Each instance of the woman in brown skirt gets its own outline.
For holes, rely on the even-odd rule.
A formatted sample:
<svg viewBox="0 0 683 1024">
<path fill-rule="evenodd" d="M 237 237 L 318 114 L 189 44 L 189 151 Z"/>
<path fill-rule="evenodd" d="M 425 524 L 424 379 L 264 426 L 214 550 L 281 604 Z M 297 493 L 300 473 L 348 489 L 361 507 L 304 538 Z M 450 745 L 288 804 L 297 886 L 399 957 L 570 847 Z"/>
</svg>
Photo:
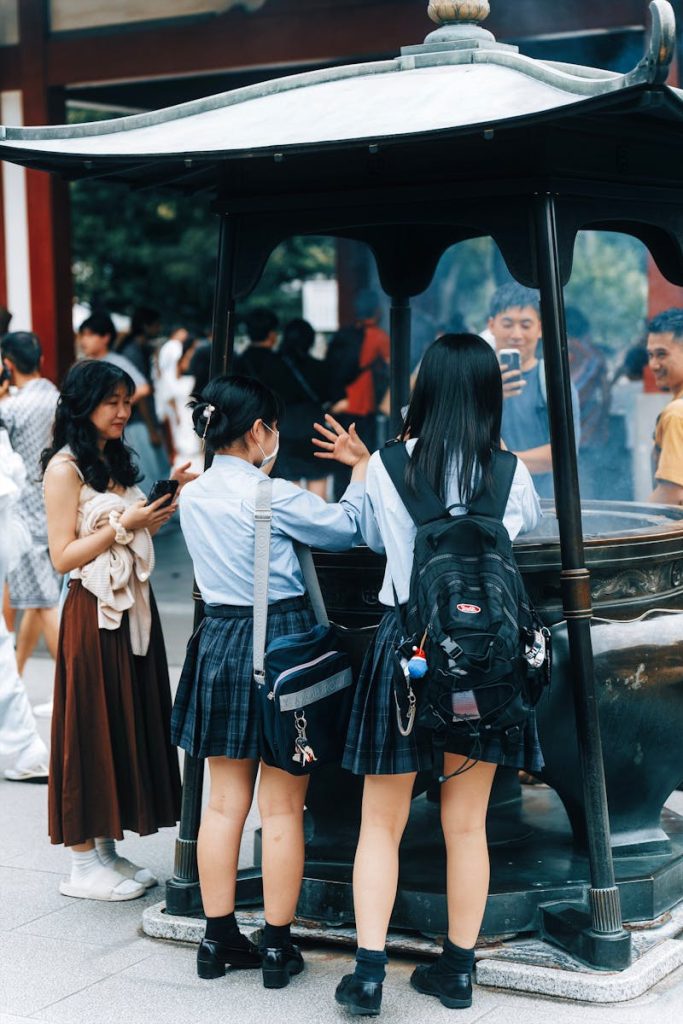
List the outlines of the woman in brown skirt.
<svg viewBox="0 0 683 1024">
<path fill-rule="evenodd" d="M 104 361 L 87 360 L 75 365 L 66 377 L 57 408 L 53 442 L 42 458 L 50 553 L 55 569 L 71 577 L 62 617 L 56 668 L 49 788 L 49 832 L 53 843 L 71 848 L 71 875 L 59 885 L 63 895 L 110 901 L 134 900 L 157 881 L 151 873 L 116 854 L 115 842 L 126 828 L 145 836 L 178 821 L 180 804 L 180 783 L 177 759 L 168 739 L 171 702 L 166 658 L 159 618 L 148 581 L 155 562 L 151 536 L 174 514 L 175 506 L 166 496 L 148 505 L 135 483 L 139 473 L 122 435 L 131 412 L 134 383 L 121 368 Z"/>
</svg>

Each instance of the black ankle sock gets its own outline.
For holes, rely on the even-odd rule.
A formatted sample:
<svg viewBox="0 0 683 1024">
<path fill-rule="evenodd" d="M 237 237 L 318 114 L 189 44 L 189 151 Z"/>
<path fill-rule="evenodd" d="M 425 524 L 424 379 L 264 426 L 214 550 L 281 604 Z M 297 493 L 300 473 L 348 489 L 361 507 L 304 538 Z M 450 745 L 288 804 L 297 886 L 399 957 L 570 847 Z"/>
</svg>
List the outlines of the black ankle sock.
<svg viewBox="0 0 683 1024">
<path fill-rule="evenodd" d="M 384 950 L 380 951 L 370 950 L 363 948 L 358 948 L 356 955 L 356 964 L 354 974 L 359 980 L 376 983 L 382 983 L 386 975 L 385 967 L 388 962 L 388 958 Z"/>
<path fill-rule="evenodd" d="M 466 949 L 459 947 L 446 938 L 444 944 L 443 951 L 440 961 L 442 968 L 448 973 L 472 973 L 474 962 L 474 948 Z"/>
<path fill-rule="evenodd" d="M 210 941 L 232 944 L 241 937 L 241 933 L 237 924 L 234 912 L 227 915 L 219 917 L 207 917 L 205 938 Z"/>
<path fill-rule="evenodd" d="M 291 924 L 276 926 L 270 924 L 266 921 L 263 933 L 262 943 L 265 948 L 282 948 L 291 942 L 291 933 L 290 935 Z"/>
</svg>

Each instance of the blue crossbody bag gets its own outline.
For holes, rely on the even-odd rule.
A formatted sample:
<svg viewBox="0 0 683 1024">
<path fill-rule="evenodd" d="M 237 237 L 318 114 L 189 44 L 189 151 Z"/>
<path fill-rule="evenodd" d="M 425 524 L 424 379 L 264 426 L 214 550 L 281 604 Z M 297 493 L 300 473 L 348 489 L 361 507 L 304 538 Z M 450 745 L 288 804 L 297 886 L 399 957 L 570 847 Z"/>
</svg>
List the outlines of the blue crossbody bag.
<svg viewBox="0 0 683 1024">
<path fill-rule="evenodd" d="M 343 753 L 353 694 L 353 675 L 350 658 L 341 645 L 337 629 L 329 622 L 310 550 L 306 545 L 294 544 L 317 625 L 306 632 L 277 637 L 266 647 L 272 506 L 272 482 L 267 478 L 258 483 L 255 513 L 254 627 L 253 669 L 259 708 L 263 761 L 294 775 L 308 774 L 319 766 L 340 761 Z"/>
</svg>

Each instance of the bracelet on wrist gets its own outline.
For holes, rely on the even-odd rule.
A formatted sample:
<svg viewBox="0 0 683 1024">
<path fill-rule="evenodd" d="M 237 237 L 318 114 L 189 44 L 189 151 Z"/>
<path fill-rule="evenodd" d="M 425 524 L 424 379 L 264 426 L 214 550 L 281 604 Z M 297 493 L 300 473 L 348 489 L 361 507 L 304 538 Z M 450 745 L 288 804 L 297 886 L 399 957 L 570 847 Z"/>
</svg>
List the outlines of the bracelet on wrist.
<svg viewBox="0 0 683 1024">
<path fill-rule="evenodd" d="M 134 537 L 134 533 L 126 529 L 121 521 L 122 513 L 117 510 L 112 510 L 109 514 L 108 521 L 115 533 L 115 543 L 125 545 L 130 544 Z"/>
</svg>

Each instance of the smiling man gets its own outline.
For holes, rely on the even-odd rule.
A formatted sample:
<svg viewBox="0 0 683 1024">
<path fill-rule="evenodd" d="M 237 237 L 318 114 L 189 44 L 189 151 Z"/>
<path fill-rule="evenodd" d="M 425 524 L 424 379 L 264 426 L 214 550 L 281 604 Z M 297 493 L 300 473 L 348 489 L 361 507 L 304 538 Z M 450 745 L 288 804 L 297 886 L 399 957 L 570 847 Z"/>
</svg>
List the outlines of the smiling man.
<svg viewBox="0 0 683 1024">
<path fill-rule="evenodd" d="M 492 297 L 488 327 L 494 339 L 502 370 L 504 399 L 502 437 L 506 445 L 525 463 L 531 474 L 540 497 L 553 497 L 552 463 L 545 370 L 542 360 L 537 355 L 542 332 L 539 293 L 516 283 L 509 283 L 499 288 Z M 571 384 L 577 447 L 580 439 L 580 420 L 578 394 Z M 520 370 L 512 369 L 502 354 L 506 349 L 519 352 Z"/>
<path fill-rule="evenodd" d="M 683 309 L 673 308 L 660 314 L 650 322 L 647 346 L 649 361 L 659 388 L 672 394 L 672 399 L 658 418 L 655 432 L 653 456 L 654 489 L 649 500 L 658 503 L 683 505 Z"/>
</svg>

